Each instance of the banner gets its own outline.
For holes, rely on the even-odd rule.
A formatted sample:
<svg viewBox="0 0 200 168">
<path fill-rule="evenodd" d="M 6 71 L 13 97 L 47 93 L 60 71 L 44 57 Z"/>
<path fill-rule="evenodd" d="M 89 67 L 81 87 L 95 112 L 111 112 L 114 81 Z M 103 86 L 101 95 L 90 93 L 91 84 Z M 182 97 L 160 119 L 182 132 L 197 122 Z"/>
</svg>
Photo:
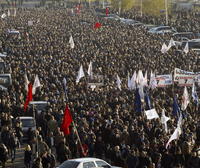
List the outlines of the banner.
<svg viewBox="0 0 200 168">
<path fill-rule="evenodd" d="M 169 74 L 165 75 L 156 75 L 157 85 L 157 87 L 165 87 L 169 85 L 172 85 L 173 81 L 172 80 L 172 74 Z"/>
<path fill-rule="evenodd" d="M 180 68 L 175 68 L 174 73 L 174 81 L 179 83 L 177 84 L 180 86 L 192 86 L 192 85 L 194 82 L 194 78 L 198 75 L 200 75 L 200 72 L 191 72 L 179 69 Z"/>
<path fill-rule="evenodd" d="M 97 88 L 95 87 L 100 87 L 104 85 L 104 79 L 103 75 L 95 75 L 88 77 L 88 87 L 92 87 L 90 88 L 94 87 Z"/>
</svg>

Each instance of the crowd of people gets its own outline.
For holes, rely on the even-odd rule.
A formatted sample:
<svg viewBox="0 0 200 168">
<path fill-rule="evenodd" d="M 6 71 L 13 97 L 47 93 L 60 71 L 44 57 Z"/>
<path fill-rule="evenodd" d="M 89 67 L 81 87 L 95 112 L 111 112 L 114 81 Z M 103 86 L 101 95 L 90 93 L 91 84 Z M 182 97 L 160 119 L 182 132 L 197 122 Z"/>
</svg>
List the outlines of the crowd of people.
<svg viewBox="0 0 200 168">
<path fill-rule="evenodd" d="M 28 129 L 27 138 L 24 154 L 24 165 L 28 168 L 50 168 L 69 159 L 80 157 L 95 157 L 103 159 L 114 165 L 126 168 L 200 168 L 200 132 L 199 111 L 191 101 L 187 109 L 184 113 L 184 123 L 182 127 L 182 133 L 178 140 L 171 142 L 168 148 L 164 147 L 176 127 L 178 118 L 172 114 L 173 95 L 178 95 L 178 103 L 180 103 L 183 88 L 175 85 L 164 88 L 156 88 L 150 91 L 151 103 L 161 117 L 162 108 L 166 110 L 166 115 L 171 118 L 168 124 L 168 133 L 166 133 L 159 119 L 148 120 L 143 112 L 135 112 L 134 101 L 135 97 L 134 92 L 129 90 L 127 86 L 127 75 L 139 70 L 147 71 L 149 76 L 151 70 L 158 74 L 170 74 L 176 67 L 182 69 L 190 71 L 199 71 L 199 56 L 192 50 L 187 55 L 172 49 L 163 55 L 160 50 L 163 42 L 170 39 L 170 35 L 162 36 L 148 33 L 144 27 L 133 27 L 122 24 L 118 21 L 105 19 L 97 16 L 95 10 L 82 8 L 79 13 L 74 13 L 69 9 L 18 9 L 15 17 L 7 17 L 0 20 L 0 52 L 7 52 L 7 56 L 4 60 L 6 67 L 4 71 L 12 75 L 12 84 L 7 91 L 2 90 L 0 96 L 1 133 L 0 154 L 0 161 L 4 168 L 9 157 L 15 163 L 15 150 L 23 144 L 23 132 L 18 117 L 36 112 L 29 108 L 25 113 L 24 104 L 27 94 L 24 75 L 27 74 L 29 80 L 32 84 L 37 74 L 42 85 L 33 96 L 34 101 L 49 101 L 47 109 L 36 115 L 37 130 Z M 197 11 L 185 14 L 180 12 L 169 24 L 181 31 L 191 31 L 198 32 L 200 22 Z M 91 60 L 93 64 L 93 75 L 103 75 L 104 82 L 102 86 L 92 89 L 88 87 L 88 80 L 87 75 L 76 84 L 77 72 L 82 64 L 85 73 Z M 60 129 L 66 104 L 68 104 L 74 123 L 70 127 L 70 134 L 65 136 Z M 141 18 L 135 11 L 121 13 L 122 17 L 135 18 L 145 23 L 164 24 L 164 18 L 155 18 L 145 15 Z M 122 80 L 122 90 L 117 89 L 116 80 L 117 73 Z M 76 128 L 86 152 L 82 152 L 76 132 Z M 70 36 L 74 38 L 75 47 L 70 49 L 69 40 Z M 8 29 L 19 30 L 20 34 L 14 35 L 8 33 Z M 66 78 L 67 84 L 66 95 L 63 87 L 63 78 Z M 101 23 L 101 28 L 93 29 L 96 22 Z M 28 21 L 33 21 L 33 25 L 28 25 Z M 146 104 L 143 102 L 143 110 Z M 35 153 L 35 145 L 38 153 Z"/>
</svg>

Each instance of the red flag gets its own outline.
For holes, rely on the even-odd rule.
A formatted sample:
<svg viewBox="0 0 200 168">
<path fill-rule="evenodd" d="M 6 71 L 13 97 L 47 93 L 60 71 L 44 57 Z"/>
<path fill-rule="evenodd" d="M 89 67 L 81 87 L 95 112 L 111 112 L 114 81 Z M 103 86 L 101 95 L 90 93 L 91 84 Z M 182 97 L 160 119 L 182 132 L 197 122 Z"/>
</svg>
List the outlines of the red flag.
<svg viewBox="0 0 200 168">
<path fill-rule="evenodd" d="M 96 22 L 94 26 L 95 29 L 100 28 L 102 26 L 101 23 L 97 22 Z"/>
<path fill-rule="evenodd" d="M 107 6 L 106 8 L 106 16 L 108 16 L 109 12 L 109 8 Z"/>
<path fill-rule="evenodd" d="M 72 118 L 70 111 L 68 107 L 68 105 L 66 105 L 66 107 L 64 115 L 63 121 L 61 125 L 61 131 L 65 132 L 64 133 L 64 135 L 69 135 L 70 133 L 69 127 L 72 121 L 73 121 Z"/>
<path fill-rule="evenodd" d="M 30 82 L 28 85 L 28 92 L 24 106 L 24 111 L 26 111 L 28 106 L 29 102 L 32 101 L 33 98 L 32 93 L 32 85 Z"/>
</svg>

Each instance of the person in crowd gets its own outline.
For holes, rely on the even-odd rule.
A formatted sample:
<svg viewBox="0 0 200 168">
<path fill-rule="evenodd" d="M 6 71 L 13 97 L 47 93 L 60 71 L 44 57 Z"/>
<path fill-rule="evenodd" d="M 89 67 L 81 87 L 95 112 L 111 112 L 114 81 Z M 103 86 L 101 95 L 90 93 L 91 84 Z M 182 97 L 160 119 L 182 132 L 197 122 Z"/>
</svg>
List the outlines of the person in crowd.
<svg viewBox="0 0 200 168">
<path fill-rule="evenodd" d="M 27 144 L 27 145 L 24 152 L 24 164 L 26 168 L 31 168 L 32 154 L 31 148 L 30 145 Z"/>
<path fill-rule="evenodd" d="M 8 160 L 8 150 L 6 146 L 2 143 L 0 143 L 0 159 L 2 167 L 3 168 L 5 168 L 6 161 Z"/>
</svg>

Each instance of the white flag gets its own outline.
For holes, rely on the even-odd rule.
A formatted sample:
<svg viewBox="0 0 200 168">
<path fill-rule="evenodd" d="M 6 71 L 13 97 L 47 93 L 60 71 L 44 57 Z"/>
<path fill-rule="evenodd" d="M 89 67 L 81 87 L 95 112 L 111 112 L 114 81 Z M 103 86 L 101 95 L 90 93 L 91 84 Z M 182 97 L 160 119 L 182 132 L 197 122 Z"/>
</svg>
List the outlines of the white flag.
<svg viewBox="0 0 200 168">
<path fill-rule="evenodd" d="M 130 80 L 129 72 L 128 75 L 128 86 L 129 90 L 134 90 L 136 87 L 136 80 L 137 76 L 136 71 L 135 71 Z"/>
<path fill-rule="evenodd" d="M 171 38 L 169 43 L 167 51 L 173 46 L 176 46 L 175 41 Z"/>
<path fill-rule="evenodd" d="M 181 134 L 181 129 L 178 127 L 177 127 L 174 132 L 171 136 L 166 145 L 166 149 L 167 149 L 170 142 L 174 140 L 178 139 Z"/>
<path fill-rule="evenodd" d="M 146 70 L 145 75 L 143 81 L 143 86 L 148 86 L 148 80 L 147 76 L 147 72 Z"/>
<path fill-rule="evenodd" d="M 139 91 L 139 93 L 141 100 L 144 100 L 144 89 L 142 84 L 140 85 L 138 85 Z"/>
<path fill-rule="evenodd" d="M 180 111 L 180 115 L 178 120 L 177 127 L 181 128 L 179 129 L 181 130 L 183 122 L 183 116 L 181 112 Z"/>
<path fill-rule="evenodd" d="M 154 72 L 153 74 L 151 70 L 150 79 L 149 87 L 152 89 L 155 89 L 157 86 L 157 82 Z"/>
<path fill-rule="evenodd" d="M 74 41 L 72 36 L 71 34 L 69 41 L 69 43 L 72 50 L 75 46 Z"/>
<path fill-rule="evenodd" d="M 88 73 L 88 75 L 92 77 L 93 76 L 92 67 L 92 61 L 90 61 L 90 62 L 87 73 Z"/>
<path fill-rule="evenodd" d="M 189 100 L 189 95 L 187 89 L 187 88 L 185 85 L 184 92 L 182 98 L 182 110 L 186 110 L 187 107 L 190 101 Z"/>
<path fill-rule="evenodd" d="M 3 19 L 7 16 L 6 15 L 4 12 L 1 16 L 2 20 Z"/>
<path fill-rule="evenodd" d="M 141 70 L 138 71 L 137 79 L 138 80 L 136 80 L 138 85 L 143 85 L 144 78 L 143 74 Z"/>
<path fill-rule="evenodd" d="M 167 52 L 168 50 L 168 48 L 164 42 L 161 49 L 161 51 L 163 54 Z"/>
<path fill-rule="evenodd" d="M 116 84 L 117 82 L 117 87 L 118 87 L 120 91 L 121 89 L 121 81 L 118 75 L 117 74 L 117 79 Z"/>
<path fill-rule="evenodd" d="M 33 86 L 32 91 L 33 96 L 34 95 L 36 91 L 36 87 L 37 88 L 41 86 L 38 75 L 36 75 Z"/>
<path fill-rule="evenodd" d="M 12 15 L 10 14 L 10 10 L 8 9 L 7 17 L 8 16 Z"/>
<path fill-rule="evenodd" d="M 16 12 L 17 12 L 15 7 L 14 12 L 14 17 L 16 17 Z"/>
<path fill-rule="evenodd" d="M 85 76 L 82 65 L 81 65 L 79 70 L 78 73 L 77 80 L 76 78 L 76 83 L 79 83 L 80 79 Z"/>
<path fill-rule="evenodd" d="M 168 120 L 170 120 L 170 118 L 166 116 L 165 115 L 165 110 L 164 109 L 162 110 L 161 123 L 164 124 L 166 134 L 168 132 L 167 123 Z"/>
<path fill-rule="evenodd" d="M 130 82 L 131 80 L 131 90 L 137 89 L 136 88 L 136 83 L 137 75 L 135 70 L 133 75 L 133 77 L 132 75 Z"/>
<path fill-rule="evenodd" d="M 27 74 L 24 75 L 25 81 L 25 89 L 28 93 L 28 87 L 29 81 L 27 75 Z"/>
<path fill-rule="evenodd" d="M 155 109 L 153 109 L 145 111 L 145 113 L 147 117 L 147 119 L 152 120 L 150 119 L 158 118 L 159 118 L 159 117 Z"/>
<path fill-rule="evenodd" d="M 189 47 L 188 42 L 187 42 L 183 51 L 187 54 L 189 51 Z"/>
</svg>

